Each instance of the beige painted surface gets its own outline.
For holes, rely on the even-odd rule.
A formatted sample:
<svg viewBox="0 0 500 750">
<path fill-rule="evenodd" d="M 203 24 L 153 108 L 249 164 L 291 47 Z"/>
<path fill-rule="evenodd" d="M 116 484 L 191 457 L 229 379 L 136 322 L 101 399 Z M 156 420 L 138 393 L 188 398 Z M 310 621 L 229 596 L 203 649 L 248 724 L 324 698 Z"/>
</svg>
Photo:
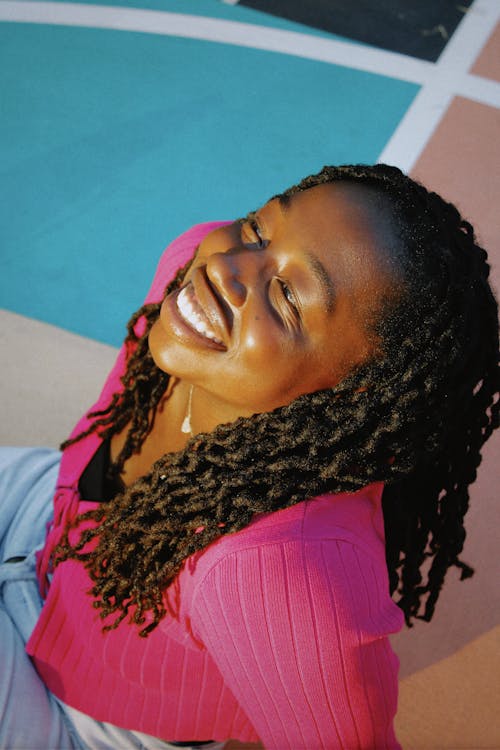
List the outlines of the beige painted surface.
<svg viewBox="0 0 500 750">
<path fill-rule="evenodd" d="M 112 347 L 84 338 L 55 327 L 0 309 L 0 350 L 2 354 L 1 377 L 2 386 L 1 395 L 0 445 L 45 446 L 56 447 L 65 439 L 83 413 L 95 402 L 105 379 L 116 357 L 116 350 Z"/>
</svg>

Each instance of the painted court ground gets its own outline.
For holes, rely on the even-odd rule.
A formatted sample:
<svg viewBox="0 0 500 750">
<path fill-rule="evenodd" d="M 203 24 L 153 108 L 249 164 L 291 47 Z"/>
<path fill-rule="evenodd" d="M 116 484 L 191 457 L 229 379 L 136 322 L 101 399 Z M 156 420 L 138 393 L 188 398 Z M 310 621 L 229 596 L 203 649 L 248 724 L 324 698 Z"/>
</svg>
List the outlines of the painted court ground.
<svg viewBox="0 0 500 750">
<path fill-rule="evenodd" d="M 500 289 L 500 8 L 498 0 L 392 0 L 230 1 L 214 0 L 121 0 L 89 3 L 0 0 L 0 343 L 2 354 L 2 399 L 1 440 L 3 444 L 57 444 L 96 395 L 122 338 L 129 313 L 140 305 L 164 245 L 194 222 L 235 218 L 324 164 L 385 161 L 399 166 L 458 204 L 474 225 L 491 258 L 495 288 Z M 468 583 L 448 582 L 435 620 L 400 635 L 393 643 L 401 659 L 402 684 L 397 729 L 404 748 L 452 750 L 500 747 L 500 731 L 493 698 L 499 691 L 499 599 L 494 587 L 499 578 L 498 439 L 489 445 L 479 482 L 474 487 L 465 557 L 478 571 Z"/>
</svg>

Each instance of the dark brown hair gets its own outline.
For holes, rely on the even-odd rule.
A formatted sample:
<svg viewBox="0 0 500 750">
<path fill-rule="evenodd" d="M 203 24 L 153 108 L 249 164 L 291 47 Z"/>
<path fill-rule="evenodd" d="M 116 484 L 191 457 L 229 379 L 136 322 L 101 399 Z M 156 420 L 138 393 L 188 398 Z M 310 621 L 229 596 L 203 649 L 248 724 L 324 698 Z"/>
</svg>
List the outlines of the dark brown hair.
<svg viewBox="0 0 500 750">
<path fill-rule="evenodd" d="M 430 621 L 447 569 L 458 566 L 464 578 L 473 572 L 459 560 L 465 537 L 463 520 L 469 504 L 468 486 L 474 481 L 481 458 L 480 449 L 498 423 L 498 323 L 496 302 L 488 282 L 489 269 L 486 252 L 476 244 L 473 229 L 453 206 L 390 166 L 329 166 L 278 196 L 285 202 L 298 192 L 323 183 L 343 181 L 370 187 L 392 219 L 404 276 L 403 297 L 387 306 L 375 324 L 384 352 L 352 373 L 334 388 L 301 396 L 285 407 L 217 427 L 212 433 L 194 436 L 183 451 L 163 456 L 150 471 L 110 502 L 79 518 L 92 518 L 99 526 L 83 532 L 77 545 L 70 545 L 67 532 L 54 553 L 56 564 L 69 557 L 83 560 L 94 584 L 91 592 L 103 617 L 115 614 L 114 627 L 130 612 L 135 623 L 144 626 L 146 613 L 151 613 L 150 622 L 140 631 L 144 636 L 165 616 L 164 590 L 174 579 L 186 558 L 223 535 L 243 529 L 256 513 L 280 510 L 322 493 L 354 491 L 374 481 L 385 482 L 383 504 L 386 533 L 386 552 L 391 591 L 396 593 L 408 623 L 416 616 Z M 118 475 L 128 457 L 137 451 L 149 432 L 155 410 L 170 378 L 155 366 L 147 346 L 147 334 L 158 313 L 160 305 L 146 305 L 129 322 L 127 342 L 129 357 L 122 390 L 102 412 L 94 412 L 91 429 L 107 439 L 129 424 L 128 437 L 113 469 Z M 137 320 L 145 319 L 145 334 L 135 335 Z M 97 539 L 93 552 L 84 552 L 85 545 Z M 181 273 L 167 289 L 166 294 L 178 286 Z"/>
</svg>

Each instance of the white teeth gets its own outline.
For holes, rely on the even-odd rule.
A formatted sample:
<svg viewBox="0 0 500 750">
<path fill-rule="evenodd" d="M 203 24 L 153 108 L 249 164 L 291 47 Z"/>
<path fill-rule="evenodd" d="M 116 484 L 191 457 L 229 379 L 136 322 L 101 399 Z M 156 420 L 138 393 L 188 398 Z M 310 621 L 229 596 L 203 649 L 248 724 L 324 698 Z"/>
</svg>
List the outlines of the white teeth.
<svg viewBox="0 0 500 750">
<path fill-rule="evenodd" d="M 222 344 L 222 343 L 209 328 L 205 317 L 198 308 L 190 287 L 184 287 L 178 294 L 176 302 L 178 310 L 185 321 L 199 333 L 209 339 L 217 343 Z"/>
</svg>

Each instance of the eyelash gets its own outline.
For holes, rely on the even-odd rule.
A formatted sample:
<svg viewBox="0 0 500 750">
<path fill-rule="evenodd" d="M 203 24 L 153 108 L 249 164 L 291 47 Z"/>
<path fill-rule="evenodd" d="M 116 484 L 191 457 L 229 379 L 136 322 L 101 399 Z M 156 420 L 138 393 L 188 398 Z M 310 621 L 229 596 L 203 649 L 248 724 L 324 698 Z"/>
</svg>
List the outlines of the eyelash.
<svg viewBox="0 0 500 750">
<path fill-rule="evenodd" d="M 251 228 L 252 232 L 258 241 L 254 243 L 250 243 L 256 245 L 260 248 L 265 247 L 266 241 L 263 236 L 260 228 L 257 222 L 254 218 L 247 218 L 243 224 L 247 224 Z M 242 239 L 245 240 L 245 238 Z"/>
<path fill-rule="evenodd" d="M 286 282 L 278 278 L 278 282 L 282 291 L 284 297 L 286 301 L 293 309 L 295 313 L 299 316 L 299 311 L 297 302 L 294 294 L 292 290 Z"/>
<path fill-rule="evenodd" d="M 298 304 L 295 295 L 290 287 L 283 279 L 277 278 L 278 283 L 281 291 L 286 303 L 292 310 L 297 319 L 300 320 L 300 313 Z M 253 243 L 262 249 L 267 243 L 257 222 L 253 217 L 249 216 L 243 223 L 248 225 L 259 242 Z"/>
</svg>

